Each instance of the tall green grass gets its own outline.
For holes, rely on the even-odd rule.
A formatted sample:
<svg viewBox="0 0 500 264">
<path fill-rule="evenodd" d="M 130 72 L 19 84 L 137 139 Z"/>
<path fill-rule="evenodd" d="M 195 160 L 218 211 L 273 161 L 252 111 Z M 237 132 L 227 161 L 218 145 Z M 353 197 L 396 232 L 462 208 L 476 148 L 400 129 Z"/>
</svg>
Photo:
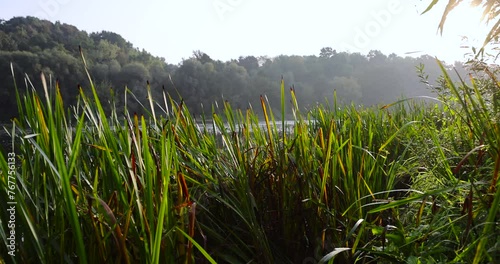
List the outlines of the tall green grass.
<svg viewBox="0 0 500 264">
<path fill-rule="evenodd" d="M 301 108 L 293 87 L 287 90 L 283 79 L 277 87 L 281 92 L 280 113 L 274 114 L 264 94 L 258 107 L 262 118 L 251 108 L 246 110 L 234 109 L 229 102 L 212 106 L 213 114 L 196 121 L 183 102 L 174 102 L 166 92 L 158 102 L 152 98 L 149 84 L 144 88 L 149 100 L 143 115 L 131 114 L 126 109 L 115 109 L 113 100 L 107 113 L 91 80 L 90 87 L 81 87 L 78 103 L 68 109 L 64 106 L 58 85 L 44 81 L 41 93 L 31 86 L 16 96 L 20 114 L 13 122 L 12 136 L 17 160 L 17 250 L 15 258 L 3 257 L 14 262 L 26 263 L 78 262 L 87 263 L 115 262 L 180 263 L 213 263 L 422 262 L 494 262 L 498 257 L 496 249 L 498 190 L 498 123 L 491 100 L 484 99 L 478 82 L 454 84 L 443 70 L 450 97 L 435 105 L 421 102 L 419 98 L 402 100 L 378 109 L 339 105 L 334 93 L 332 103 L 322 104 L 308 111 Z M 8 236 L 3 226 L 9 216 L 5 202 L 0 206 L 1 237 L 5 244 Z M 7 201 L 6 177 L 2 173 L 0 194 L 2 201 Z M 7 158 L 1 154 L 0 161 L 2 172 L 8 171 Z M 136 97 L 125 88 L 125 102 Z M 0 247 L 1 256 L 7 256 L 5 247 Z"/>
<path fill-rule="evenodd" d="M 499 86 L 494 74 L 484 75 L 478 74 L 470 75 L 467 82 L 463 80 L 454 84 L 442 65 L 438 61 L 443 73 L 443 82 L 437 97 L 441 102 L 441 107 L 426 118 L 416 145 L 412 147 L 412 156 L 416 158 L 421 169 L 414 179 L 413 187 L 423 192 L 398 201 L 389 203 L 373 209 L 368 213 L 378 213 L 390 210 L 400 213 L 396 237 L 388 238 L 397 246 L 389 250 L 391 256 L 402 255 L 406 257 L 405 261 L 414 263 L 425 262 L 490 263 L 499 262 L 498 239 L 500 232 L 497 222 L 499 216 L 498 211 L 499 193 L 498 189 L 499 153 L 498 107 L 498 96 Z"/>
</svg>

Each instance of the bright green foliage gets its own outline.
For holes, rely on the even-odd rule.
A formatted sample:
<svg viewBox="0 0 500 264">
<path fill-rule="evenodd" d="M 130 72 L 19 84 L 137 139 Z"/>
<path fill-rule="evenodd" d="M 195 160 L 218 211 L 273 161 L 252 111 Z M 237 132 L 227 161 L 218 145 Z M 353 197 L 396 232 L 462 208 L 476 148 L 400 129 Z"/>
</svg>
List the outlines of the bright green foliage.
<svg viewBox="0 0 500 264">
<path fill-rule="evenodd" d="M 183 101 L 177 102 L 166 94 L 155 101 L 147 84 L 148 103 L 143 105 L 144 116 L 132 115 L 127 109 L 117 110 L 112 99 L 108 115 L 91 80 L 89 88 L 80 88 L 78 104 L 69 110 L 65 109 L 59 88 L 45 84 L 42 96 L 30 88 L 16 99 L 20 113 L 11 130 L 17 165 L 17 257 L 8 260 L 37 263 L 71 262 L 94 263 L 110 262 L 183 263 L 228 263 L 395 262 L 495 262 L 500 257 L 497 249 L 499 192 L 497 178 L 500 165 L 497 95 L 486 88 L 497 87 L 497 82 L 486 82 L 484 77 L 454 84 L 443 68 L 443 89 L 450 93 L 439 94 L 440 105 L 419 103 L 416 99 L 405 99 L 379 109 L 338 105 L 335 92 L 331 104 L 319 105 L 307 112 L 300 107 L 293 87 L 287 92 L 284 81 L 276 89 L 281 101 L 276 115 L 266 96 L 260 96 L 261 120 L 254 109 L 240 110 L 227 101 L 212 106 L 212 116 L 196 120 Z M 9 216 L 5 202 L 0 205 L 1 239 L 6 244 L 8 235 L 3 226 Z M 2 173 L 0 180 L 0 199 L 7 202 L 6 176 Z M 0 162 L 1 172 L 9 170 L 6 157 L 2 152 Z M 123 99 L 126 106 L 135 95 L 128 90 Z M 1 246 L 0 255 L 7 256 L 6 248 Z M 239 71 L 244 67 L 233 65 L 233 70 Z"/>
<path fill-rule="evenodd" d="M 495 224 L 499 217 L 498 208 L 499 199 L 498 178 L 500 165 L 499 145 L 500 133 L 498 126 L 498 86 L 495 75 L 481 75 L 491 70 L 487 69 L 470 76 L 470 82 L 453 83 L 443 67 L 443 82 L 438 94 L 441 106 L 427 116 L 412 148 L 411 156 L 418 161 L 418 173 L 414 176 L 413 188 L 425 191 L 420 194 L 416 193 L 404 199 L 374 208 L 370 213 L 378 213 L 390 210 L 397 212 L 395 237 L 386 236 L 389 243 L 387 250 L 391 252 L 391 256 L 403 256 L 406 262 L 420 262 L 497 263 L 500 258 L 497 239 L 500 234 L 500 228 Z"/>
</svg>

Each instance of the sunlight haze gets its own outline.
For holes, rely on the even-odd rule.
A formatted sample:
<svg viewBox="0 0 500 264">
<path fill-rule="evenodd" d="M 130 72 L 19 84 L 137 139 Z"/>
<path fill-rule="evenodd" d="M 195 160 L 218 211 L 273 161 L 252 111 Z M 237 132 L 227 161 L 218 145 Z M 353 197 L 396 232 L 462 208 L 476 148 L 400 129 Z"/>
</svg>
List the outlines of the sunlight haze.
<svg viewBox="0 0 500 264">
<path fill-rule="evenodd" d="M 0 18 L 6 20 L 16 16 L 32 16 L 73 25 L 90 33 L 104 30 L 118 33 L 135 46 L 145 50 L 156 56 L 164 57 L 168 63 L 178 64 L 183 58 L 189 58 L 194 50 L 201 50 L 215 59 L 228 60 L 249 55 L 259 56 L 296 55 L 318 55 L 321 48 L 330 47 L 339 51 L 360 52 L 366 55 L 370 50 L 379 49 L 385 54 L 395 53 L 401 56 L 437 55 L 448 63 L 464 59 L 464 54 L 471 51 L 460 47 L 471 44 L 476 47 L 480 46 L 489 29 L 480 20 L 480 10 L 471 8 L 466 4 L 460 6 L 449 15 L 442 37 L 437 30 L 446 1 L 440 1 L 438 5 L 426 14 L 420 15 L 431 1 L 378 0 L 374 1 L 322 1 L 307 2 L 303 1 L 223 0 L 195 1 L 157 1 L 151 0 L 138 3 L 134 1 L 120 1 L 32 0 L 7 1 L 3 0 Z M 468 36 L 469 42 L 462 41 L 462 36 Z"/>
</svg>

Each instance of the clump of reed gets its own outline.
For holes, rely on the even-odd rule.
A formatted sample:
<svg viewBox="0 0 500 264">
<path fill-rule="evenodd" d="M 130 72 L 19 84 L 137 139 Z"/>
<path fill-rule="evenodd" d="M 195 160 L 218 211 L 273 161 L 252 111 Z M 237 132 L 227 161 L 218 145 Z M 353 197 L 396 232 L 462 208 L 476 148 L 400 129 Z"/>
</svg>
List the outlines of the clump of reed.
<svg viewBox="0 0 500 264">
<path fill-rule="evenodd" d="M 161 100 L 154 100 L 148 83 L 146 89 L 149 101 L 141 116 L 116 108 L 110 100 L 111 112 L 106 113 L 91 80 L 88 88 L 81 87 L 78 104 L 68 109 L 64 106 L 58 85 L 48 85 L 43 74 L 43 95 L 30 86 L 23 94 L 17 93 L 18 114 L 9 133 L 16 148 L 17 251 L 13 261 L 42 263 L 65 262 L 98 263 L 102 262 L 193 263 L 276 263 L 357 262 L 480 261 L 496 259 L 494 247 L 500 195 L 497 187 L 498 163 L 498 124 L 476 83 L 454 85 L 443 70 L 444 77 L 455 101 L 442 101 L 442 105 L 431 105 L 408 99 L 377 109 L 338 104 L 334 94 L 332 104 L 322 104 L 308 111 L 300 108 L 293 87 L 287 92 L 284 81 L 276 88 L 281 90 L 280 113 L 274 114 L 265 96 L 261 96 L 261 120 L 252 107 L 246 110 L 234 109 L 229 102 L 213 106 L 213 115 L 197 121 L 182 102 L 175 102 L 165 91 Z M 6 177 L 2 174 L 0 196 L 3 202 L 7 200 Z M 4 202 L 0 207 L 0 217 L 3 226 L 9 216 Z M 6 157 L 2 153 L 0 165 L 3 172 L 9 169 Z M 0 236 L 6 244 L 8 233 L 2 230 Z M 125 89 L 125 103 L 132 95 Z M 292 113 L 293 120 L 286 120 L 287 113 Z M 0 251 L 5 257 L 6 250 L 1 246 Z"/>
</svg>

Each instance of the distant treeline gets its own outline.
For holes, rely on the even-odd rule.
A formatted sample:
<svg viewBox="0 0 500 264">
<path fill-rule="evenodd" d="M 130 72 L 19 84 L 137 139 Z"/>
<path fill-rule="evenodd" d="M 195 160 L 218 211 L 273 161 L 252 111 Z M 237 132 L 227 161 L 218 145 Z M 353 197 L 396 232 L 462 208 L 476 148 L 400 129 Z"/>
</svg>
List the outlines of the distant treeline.
<svg viewBox="0 0 500 264">
<path fill-rule="evenodd" d="M 162 86 L 176 101 L 182 98 L 193 114 L 210 113 L 214 101 L 226 100 L 239 109 L 258 105 L 259 95 L 266 95 L 273 106 L 279 106 L 279 82 L 282 75 L 287 86 L 294 86 L 301 106 L 309 107 L 327 99 L 331 101 L 335 89 L 340 102 L 370 105 L 391 102 L 403 96 L 430 95 L 430 91 L 421 83 L 416 71 L 418 64 L 424 64 L 430 81 L 434 81 L 440 72 L 434 58 L 426 55 L 418 58 L 401 57 L 394 54 L 386 55 L 374 49 L 367 54 L 339 52 L 329 47 L 322 48 L 318 56 L 288 56 L 268 57 L 242 56 L 236 60 L 226 61 L 215 60 L 205 53 L 198 51 L 193 52 L 193 56 L 176 65 L 167 63 L 164 58 L 156 57 L 144 50 L 140 50 L 116 33 L 105 31 L 90 34 L 71 25 L 43 20 L 32 17 L 18 17 L 0 21 L 0 121 L 6 121 L 16 115 L 14 85 L 9 64 L 13 63 L 17 86 L 25 91 L 25 76 L 29 77 L 35 89 L 41 89 L 40 72 L 59 82 L 64 100 L 68 105 L 76 103 L 79 83 L 84 89 L 90 89 L 79 51 L 81 47 L 94 82 L 103 101 L 109 101 L 113 93 L 117 105 L 123 104 L 125 86 L 134 93 L 139 101 L 146 102 L 146 82 L 150 83 L 154 100 L 161 100 Z M 127 103 L 132 111 L 140 112 L 139 103 L 129 99 Z M 454 66 L 461 70 L 464 66 L 457 62 Z"/>
</svg>

